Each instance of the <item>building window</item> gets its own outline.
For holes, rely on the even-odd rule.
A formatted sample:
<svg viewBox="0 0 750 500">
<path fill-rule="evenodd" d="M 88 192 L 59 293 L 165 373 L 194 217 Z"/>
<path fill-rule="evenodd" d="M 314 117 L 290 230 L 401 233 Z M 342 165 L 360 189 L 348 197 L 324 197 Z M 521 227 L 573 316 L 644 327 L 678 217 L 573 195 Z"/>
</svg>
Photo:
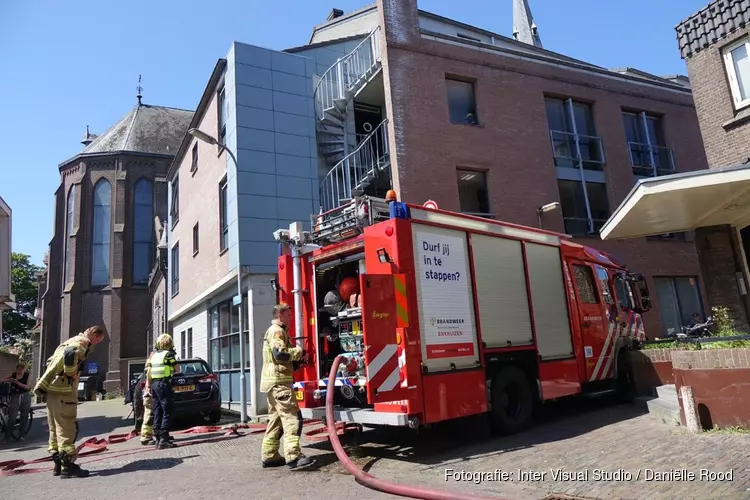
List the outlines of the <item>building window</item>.
<svg viewBox="0 0 750 500">
<path fill-rule="evenodd" d="M 178 295 L 179 291 L 179 242 L 172 247 L 171 277 L 172 277 L 171 283 L 172 285 L 172 296 Z"/>
<path fill-rule="evenodd" d="M 655 277 L 654 281 L 657 295 L 663 332 L 667 334 L 680 333 L 682 325 L 686 325 L 691 321 L 693 313 L 698 313 L 703 319 L 703 308 L 697 278 L 693 277 Z"/>
<path fill-rule="evenodd" d="M 746 37 L 740 41 L 729 46 L 723 49 L 724 60 L 735 108 L 739 109 L 744 107 L 750 105 L 750 38 Z"/>
<path fill-rule="evenodd" d="M 197 172 L 198 164 L 198 142 L 196 141 L 192 149 L 192 156 L 191 168 L 190 170 L 193 174 L 196 170 Z"/>
<path fill-rule="evenodd" d="M 220 251 L 222 252 L 228 248 L 228 237 L 229 233 L 228 216 L 227 182 L 225 178 L 219 185 L 219 208 L 220 212 L 219 216 L 220 226 Z"/>
<path fill-rule="evenodd" d="M 226 134 L 227 103 L 226 100 L 225 88 L 223 86 L 218 93 L 218 101 L 217 105 L 218 115 L 219 141 L 221 144 L 225 144 Z"/>
<path fill-rule="evenodd" d="M 606 184 L 600 183 L 563 180 L 558 180 L 560 198 L 566 233 L 577 236 L 592 235 L 597 234 L 610 215 L 606 188 Z"/>
<path fill-rule="evenodd" d="M 193 256 L 197 255 L 199 251 L 199 223 L 196 223 L 193 228 Z"/>
<path fill-rule="evenodd" d="M 598 304 L 599 302 L 598 294 L 593 272 L 590 266 L 586 265 L 573 265 L 572 267 L 580 300 L 584 303 L 591 304 Z"/>
<path fill-rule="evenodd" d="M 66 236 L 65 241 L 65 259 L 64 276 L 63 289 L 69 283 L 72 277 L 70 246 L 71 238 L 73 234 L 74 222 L 75 200 L 75 186 L 71 186 L 67 199 L 67 207 L 66 228 L 65 232 Z"/>
<path fill-rule="evenodd" d="M 186 359 L 186 349 L 187 345 L 186 336 L 186 331 L 182 331 L 180 335 L 180 358 L 182 359 Z"/>
<path fill-rule="evenodd" d="M 178 222 L 179 216 L 179 177 L 175 176 L 174 180 L 172 181 L 171 194 L 171 205 L 170 212 L 172 220 L 172 227 Z"/>
<path fill-rule="evenodd" d="M 146 179 L 141 179 L 135 184 L 134 193 L 134 207 L 133 264 L 133 284 L 144 284 L 148 282 L 152 264 L 153 236 L 154 232 L 153 219 L 153 191 L 151 182 Z"/>
<path fill-rule="evenodd" d="M 193 357 L 193 330 L 192 328 L 188 328 L 187 333 L 187 358 L 189 359 Z"/>
<path fill-rule="evenodd" d="M 457 172 L 460 206 L 461 212 L 471 215 L 487 217 L 492 217 L 489 207 L 489 202 L 486 176 L 485 172 L 458 169 Z"/>
<path fill-rule="evenodd" d="M 623 118 L 634 175 L 653 177 L 675 173 L 673 151 L 665 146 L 661 117 L 649 115 L 644 112 L 623 112 Z"/>
<path fill-rule="evenodd" d="M 92 266 L 91 285 L 96 287 L 109 285 L 110 277 L 110 240 L 111 236 L 110 232 L 111 212 L 111 184 L 105 179 L 101 179 L 96 184 L 94 190 L 93 217 L 92 254 Z"/>
<path fill-rule="evenodd" d="M 232 301 L 228 300 L 216 305 L 209 310 L 209 335 L 210 339 L 209 360 L 212 370 L 219 375 L 222 399 L 223 403 L 240 402 L 240 370 L 241 366 L 240 355 L 239 312 L 238 306 L 232 306 Z M 243 330 L 242 341 L 245 351 L 245 369 L 248 370 L 250 366 L 249 350 L 248 317 L 247 297 L 243 295 Z M 249 376 L 245 384 L 249 386 Z"/>
<path fill-rule="evenodd" d="M 446 78 L 447 99 L 448 99 L 450 121 L 453 123 L 474 125 L 478 124 L 478 117 L 476 107 L 474 83 L 454 79 Z"/>
<path fill-rule="evenodd" d="M 606 161 L 602 141 L 596 134 L 591 105 L 567 99 L 545 98 L 546 111 L 555 164 L 558 167 L 601 171 Z"/>
</svg>

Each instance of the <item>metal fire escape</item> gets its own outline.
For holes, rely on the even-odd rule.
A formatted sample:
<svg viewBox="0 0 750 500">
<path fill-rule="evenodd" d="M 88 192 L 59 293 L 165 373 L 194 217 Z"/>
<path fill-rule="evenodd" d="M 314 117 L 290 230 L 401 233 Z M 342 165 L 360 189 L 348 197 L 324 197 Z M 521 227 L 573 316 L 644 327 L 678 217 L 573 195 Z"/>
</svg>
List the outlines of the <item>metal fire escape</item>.
<svg viewBox="0 0 750 500">
<path fill-rule="evenodd" d="M 324 158 L 329 170 L 320 187 L 320 201 L 324 211 L 332 210 L 362 194 L 380 172 L 390 167 L 387 118 L 365 136 L 358 138 L 350 132 L 349 106 L 357 95 L 367 86 L 382 69 L 380 27 L 376 27 L 352 52 L 337 60 L 316 82 L 315 99 L 317 124 L 316 131 L 319 154 Z"/>
</svg>

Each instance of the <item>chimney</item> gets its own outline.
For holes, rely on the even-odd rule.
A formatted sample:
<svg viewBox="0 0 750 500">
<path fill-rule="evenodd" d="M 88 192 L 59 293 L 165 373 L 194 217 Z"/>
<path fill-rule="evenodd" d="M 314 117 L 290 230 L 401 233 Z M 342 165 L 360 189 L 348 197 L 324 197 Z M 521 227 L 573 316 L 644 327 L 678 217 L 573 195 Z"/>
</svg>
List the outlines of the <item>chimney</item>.
<svg viewBox="0 0 750 500">
<path fill-rule="evenodd" d="M 344 11 L 340 9 L 334 8 L 333 8 L 331 12 L 329 14 L 326 20 L 327 22 L 342 16 L 344 15 Z"/>
</svg>

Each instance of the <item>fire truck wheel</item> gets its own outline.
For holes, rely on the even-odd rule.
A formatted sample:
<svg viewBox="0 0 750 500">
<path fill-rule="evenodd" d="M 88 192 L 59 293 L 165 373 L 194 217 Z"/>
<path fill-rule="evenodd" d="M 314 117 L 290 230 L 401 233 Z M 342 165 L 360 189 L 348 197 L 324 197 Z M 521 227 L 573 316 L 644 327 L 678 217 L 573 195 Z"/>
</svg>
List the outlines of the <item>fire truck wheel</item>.
<svg viewBox="0 0 750 500">
<path fill-rule="evenodd" d="M 617 372 L 618 374 L 616 382 L 616 390 L 618 398 L 624 402 L 635 402 L 635 387 L 631 365 L 628 361 L 629 358 L 627 349 L 623 349 L 618 353 L 617 362 L 618 368 Z"/>
<path fill-rule="evenodd" d="M 511 365 L 504 368 L 495 375 L 492 381 L 492 421 L 496 430 L 503 434 L 512 434 L 521 430 L 528 422 L 533 412 L 534 404 L 534 395 L 528 377 L 519 367 Z"/>
</svg>

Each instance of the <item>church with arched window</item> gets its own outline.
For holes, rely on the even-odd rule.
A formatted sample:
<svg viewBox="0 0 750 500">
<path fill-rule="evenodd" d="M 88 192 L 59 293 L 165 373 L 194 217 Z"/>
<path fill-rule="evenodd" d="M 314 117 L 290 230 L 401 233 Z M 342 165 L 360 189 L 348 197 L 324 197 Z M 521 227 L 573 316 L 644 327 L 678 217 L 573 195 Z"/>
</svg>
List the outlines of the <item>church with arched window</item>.
<svg viewBox="0 0 750 500">
<path fill-rule="evenodd" d="M 166 172 L 187 130 L 194 112 L 180 109 L 142 104 L 139 95 L 137 106 L 98 137 L 86 130 L 80 153 L 60 164 L 60 185 L 55 194 L 55 218 L 54 235 L 50 243 L 46 281 L 47 289 L 43 296 L 42 352 L 43 360 L 51 355 L 60 342 L 95 324 L 105 325 L 106 341 L 97 346 L 84 368 L 85 372 L 104 378 L 106 390 L 113 391 L 126 386 L 130 372 L 142 367 L 150 348 L 151 306 L 149 279 L 156 256 L 158 237 L 155 231 L 155 218 L 166 221 L 167 197 Z"/>
</svg>

